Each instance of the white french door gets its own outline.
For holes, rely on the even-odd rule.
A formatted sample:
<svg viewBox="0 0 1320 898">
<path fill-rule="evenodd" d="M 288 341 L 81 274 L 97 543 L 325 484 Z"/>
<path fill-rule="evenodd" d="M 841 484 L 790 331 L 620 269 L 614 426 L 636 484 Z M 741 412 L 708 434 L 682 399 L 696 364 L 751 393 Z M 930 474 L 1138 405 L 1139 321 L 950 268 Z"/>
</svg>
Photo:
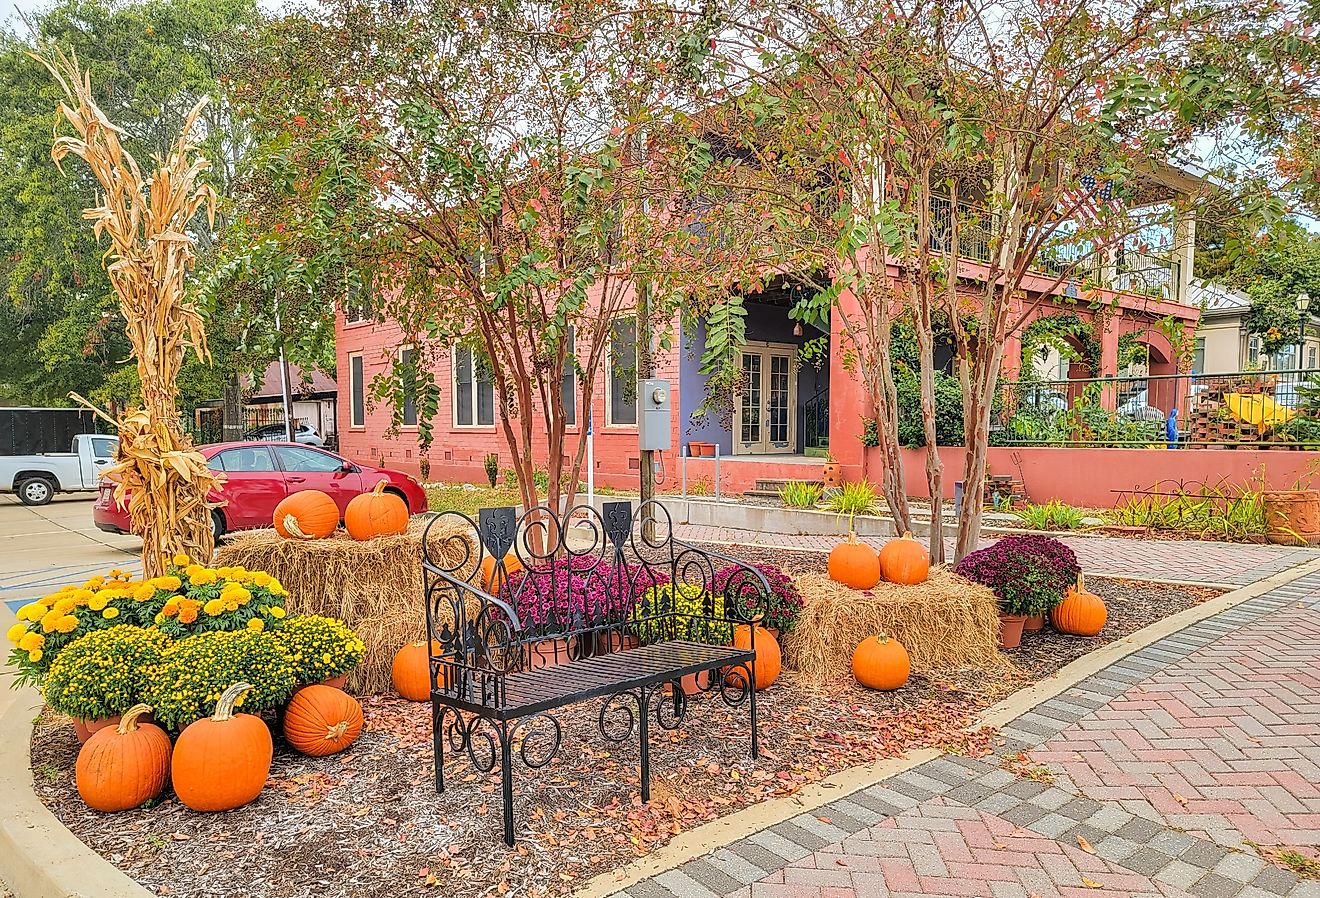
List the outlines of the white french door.
<svg viewBox="0 0 1320 898">
<path fill-rule="evenodd" d="M 740 354 L 744 388 L 735 398 L 734 454 L 792 453 L 796 451 L 796 404 L 795 347 L 770 344 L 744 346 Z"/>
</svg>

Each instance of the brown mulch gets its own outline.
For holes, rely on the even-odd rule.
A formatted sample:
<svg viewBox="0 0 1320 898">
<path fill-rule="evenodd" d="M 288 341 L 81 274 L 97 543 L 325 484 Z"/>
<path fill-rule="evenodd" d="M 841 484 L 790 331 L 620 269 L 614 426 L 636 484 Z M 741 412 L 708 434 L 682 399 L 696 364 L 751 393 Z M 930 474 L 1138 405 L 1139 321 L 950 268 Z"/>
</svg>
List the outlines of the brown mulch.
<svg viewBox="0 0 1320 898">
<path fill-rule="evenodd" d="M 255 898 L 354 898 L 441 894 L 449 898 L 566 895 L 592 877 L 639 857 L 686 830 L 770 797 L 790 795 L 834 772 L 929 745 L 981 756 L 996 748 L 993 731 L 966 732 L 980 709 L 1104 643 L 1214 595 L 1217 591 L 1096 578 L 1088 583 L 1110 605 L 1110 624 L 1101 638 L 1084 640 L 1048 633 L 1031 637 L 1013 657 L 1017 671 L 951 670 L 916 674 L 905 688 L 889 694 L 864 690 L 847 680 L 823 690 L 797 683 L 791 672 L 759 696 L 761 760 L 747 758 L 747 709 L 730 709 L 714 695 L 694 698 L 681 729 L 670 733 L 652 726 L 652 802 L 644 807 L 638 796 L 637 741 L 606 742 L 597 731 L 599 699 L 558 712 L 564 737 L 557 759 L 541 770 L 529 770 L 515 759 L 515 803 L 519 847 L 510 850 L 502 843 L 498 776 L 478 773 L 467 756 L 448 756 L 445 794 L 434 793 L 429 705 L 376 696 L 364 700 L 367 729 L 349 752 L 320 760 L 295 755 L 276 739 L 276 757 L 268 786 L 253 804 L 227 813 L 203 815 L 186 810 L 169 792 L 154 806 L 109 816 L 90 811 L 77 796 L 72 773 L 78 745 L 69 724 L 48 714 L 33 735 L 32 758 L 37 794 L 72 832 L 154 893 L 194 898 L 245 895 Z M 749 549 L 738 552 L 749 561 L 774 561 L 795 572 L 823 569 L 823 556 Z"/>
</svg>

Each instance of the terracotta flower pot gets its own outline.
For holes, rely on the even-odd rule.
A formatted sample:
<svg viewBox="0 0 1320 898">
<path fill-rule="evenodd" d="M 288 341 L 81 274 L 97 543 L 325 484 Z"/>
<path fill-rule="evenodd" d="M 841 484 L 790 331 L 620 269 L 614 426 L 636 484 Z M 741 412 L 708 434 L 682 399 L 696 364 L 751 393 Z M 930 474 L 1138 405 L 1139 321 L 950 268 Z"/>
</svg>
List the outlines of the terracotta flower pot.
<svg viewBox="0 0 1320 898">
<path fill-rule="evenodd" d="M 1001 613 L 999 616 L 1000 624 L 999 640 L 1001 649 L 1015 649 L 1020 646 L 1024 625 L 1027 618 L 1023 615 L 1009 615 Z"/>
<path fill-rule="evenodd" d="M 839 463 L 831 462 L 824 465 L 822 471 L 822 476 L 825 488 L 837 488 L 841 486 L 843 482 L 842 467 Z"/>
<path fill-rule="evenodd" d="M 72 719 L 73 727 L 80 743 L 86 743 L 92 734 L 104 728 L 118 725 L 121 719 L 120 714 L 112 717 L 88 720 Z M 148 713 L 139 716 L 136 720 L 140 723 L 154 723 L 154 716 Z"/>
<path fill-rule="evenodd" d="M 343 690 L 346 686 L 348 677 L 348 671 L 337 676 L 325 679 L 321 681 L 321 685 L 325 685 Z"/>
<path fill-rule="evenodd" d="M 576 637 L 570 638 L 559 637 L 543 639 L 532 644 L 530 648 L 530 665 L 532 669 L 550 667 L 565 663 L 571 660 L 572 650 L 576 643 Z"/>
<path fill-rule="evenodd" d="M 614 652 L 625 651 L 639 647 L 640 642 L 637 636 L 610 630 L 595 634 L 595 654 L 600 655 Z"/>
<path fill-rule="evenodd" d="M 1023 629 L 1023 633 L 1035 633 L 1043 630 L 1046 616 L 1042 613 L 1029 616 L 1025 618 Z"/>
<path fill-rule="evenodd" d="M 715 444 L 711 442 L 695 441 L 689 441 L 689 453 L 691 457 L 714 457 L 715 453 Z"/>
</svg>

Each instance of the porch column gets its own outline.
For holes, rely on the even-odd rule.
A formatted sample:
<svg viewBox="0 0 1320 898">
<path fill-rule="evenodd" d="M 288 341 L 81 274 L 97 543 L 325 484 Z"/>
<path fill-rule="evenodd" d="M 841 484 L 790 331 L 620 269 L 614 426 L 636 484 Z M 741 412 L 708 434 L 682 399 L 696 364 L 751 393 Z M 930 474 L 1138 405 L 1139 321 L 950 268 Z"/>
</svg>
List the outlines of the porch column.
<svg viewBox="0 0 1320 898">
<path fill-rule="evenodd" d="M 1112 377 L 1117 375 L 1119 348 L 1118 315 L 1112 314 L 1105 317 L 1100 342 L 1101 346 L 1099 370 L 1091 373 L 1093 377 Z M 1101 393 L 1101 406 L 1110 411 L 1117 409 L 1117 395 L 1115 389 L 1103 389 Z"/>
<path fill-rule="evenodd" d="M 837 300 L 839 308 L 830 315 L 829 450 L 836 461 L 845 467 L 845 478 L 856 479 L 863 472 L 865 448 L 861 442 L 864 418 L 875 413 L 857 372 L 845 366 L 845 358 L 854 354 L 850 342 L 844 334 L 841 322 L 842 314 L 856 316 L 859 312 L 857 300 L 852 291 L 844 290 Z"/>
<path fill-rule="evenodd" d="M 1190 284 L 1193 274 L 1194 268 L 1196 233 L 1196 223 L 1194 214 L 1190 208 L 1176 213 L 1174 224 L 1174 245 L 1171 257 L 1178 263 L 1177 278 L 1171 297 L 1174 301 L 1185 305 L 1190 304 Z"/>
</svg>

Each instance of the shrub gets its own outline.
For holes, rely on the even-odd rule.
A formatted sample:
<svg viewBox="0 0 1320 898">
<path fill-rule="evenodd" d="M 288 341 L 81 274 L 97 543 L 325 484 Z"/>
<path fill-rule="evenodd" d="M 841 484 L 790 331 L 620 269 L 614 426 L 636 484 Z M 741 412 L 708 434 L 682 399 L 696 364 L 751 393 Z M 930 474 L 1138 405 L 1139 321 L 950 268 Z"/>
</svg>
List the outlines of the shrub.
<svg viewBox="0 0 1320 898">
<path fill-rule="evenodd" d="M 956 573 L 992 589 L 999 599 L 1001 610 L 1007 614 L 1033 615 L 1045 612 L 1061 601 L 1069 586 L 1075 582 L 1080 569 L 1073 551 L 1056 539 L 1037 535 L 1005 537 L 990 547 L 973 552 L 964 557 L 955 568 Z"/>
<path fill-rule="evenodd" d="M 49 668 L 42 691 L 47 704 L 56 711 L 81 720 L 103 719 L 120 715 L 142 700 L 170 639 L 157 629 L 132 626 L 117 626 L 86 634 L 68 645 Z"/>
<path fill-rule="evenodd" d="M 1042 505 L 1029 504 L 1013 513 L 1026 528 L 1041 530 L 1069 530 L 1079 528 L 1083 523 L 1084 515 L 1081 510 L 1054 499 Z"/>
<path fill-rule="evenodd" d="M 513 604 L 524 629 L 541 636 L 588 627 L 607 619 L 622 620 L 637 603 L 640 592 L 667 581 L 665 576 L 646 567 L 625 565 L 619 567 L 587 557 L 558 558 L 550 564 L 513 574 L 499 596 Z"/>
<path fill-rule="evenodd" d="M 492 489 L 496 487 L 499 473 L 499 458 L 497 454 L 492 453 L 485 455 L 484 464 L 485 473 L 488 479 L 489 485 Z"/>
<path fill-rule="evenodd" d="M 710 620 L 709 618 L 723 618 L 725 614 L 723 594 L 713 594 L 699 585 L 666 583 L 647 588 L 640 596 L 638 616 L 663 619 L 639 621 L 634 630 L 645 644 L 670 638 L 687 639 L 724 644 L 731 643 L 733 636 L 733 624 L 723 620 Z"/>
<path fill-rule="evenodd" d="M 238 702 L 245 711 L 251 712 L 275 708 L 284 702 L 299 685 L 292 660 L 272 634 L 245 629 L 238 631 L 211 631 L 179 640 L 165 649 L 160 662 L 152 671 L 146 701 L 152 705 L 157 720 L 177 730 L 213 712 L 215 703 L 226 688 L 238 682 L 249 682 L 255 687 Z"/>
<path fill-rule="evenodd" d="M 925 435 L 922 414 L 919 376 L 915 368 L 896 363 L 894 370 L 898 413 L 898 432 L 900 444 L 910 448 L 925 446 Z M 938 370 L 934 377 L 937 444 L 957 446 L 964 443 L 964 404 L 961 386 L 958 377 Z"/>
<path fill-rule="evenodd" d="M 812 508 L 819 502 L 823 492 L 823 486 L 818 483 L 792 481 L 782 485 L 779 491 L 779 499 L 784 506 L 794 508 Z"/>
<path fill-rule="evenodd" d="M 348 672 L 360 662 L 365 650 L 363 642 L 342 620 L 315 615 L 289 617 L 280 629 L 274 633 L 276 641 L 287 653 L 293 665 L 295 677 L 299 684 L 317 683 Z"/>
<path fill-rule="evenodd" d="M 776 565 L 753 565 L 765 577 L 771 589 L 764 615 L 759 624 L 786 633 L 792 629 L 804 604 L 804 598 L 792 578 Z M 741 594 L 740 584 L 743 578 L 747 578 L 746 582 L 754 582 L 754 578 L 748 578 L 742 565 L 730 565 L 718 571 L 715 576 L 715 592 L 727 599 L 730 579 L 741 572 L 741 578 L 734 583 L 734 589 Z M 749 618 L 758 612 L 756 599 L 748 597 L 740 601 L 736 617 Z"/>
</svg>

